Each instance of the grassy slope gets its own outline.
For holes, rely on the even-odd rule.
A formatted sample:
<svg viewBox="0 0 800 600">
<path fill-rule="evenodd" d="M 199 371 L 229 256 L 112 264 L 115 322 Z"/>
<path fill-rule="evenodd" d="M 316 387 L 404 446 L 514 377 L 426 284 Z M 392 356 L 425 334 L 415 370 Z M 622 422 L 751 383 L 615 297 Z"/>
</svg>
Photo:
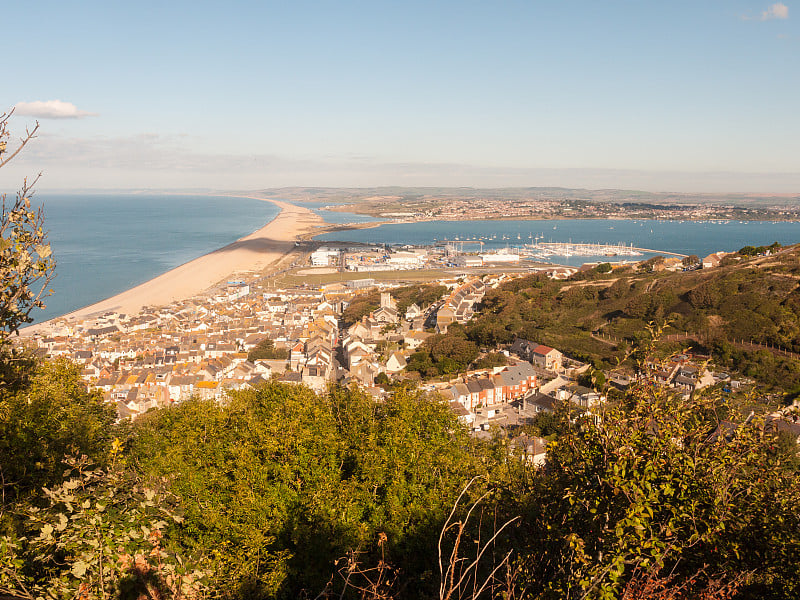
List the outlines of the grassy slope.
<svg viewBox="0 0 800 600">
<path fill-rule="evenodd" d="M 591 272 L 587 278 L 561 282 L 545 281 L 535 276 L 521 279 L 487 295 L 482 313 L 469 327 L 470 337 L 484 345 L 504 336 L 506 342 L 517 335 L 557 347 L 568 353 L 610 366 L 622 349 L 591 336 L 597 330 L 631 342 L 642 336 L 649 322 L 666 323 L 665 334 L 688 334 L 695 338 L 693 344 L 715 352 L 720 363 L 782 389 L 790 389 L 800 384 L 800 365 L 797 360 L 780 358 L 767 351 L 753 352 L 731 342 L 742 340 L 777 346 L 800 354 L 800 249 L 793 247 L 776 256 L 752 258 L 714 269 L 682 273 L 662 273 L 617 272 L 602 276 Z"/>
</svg>

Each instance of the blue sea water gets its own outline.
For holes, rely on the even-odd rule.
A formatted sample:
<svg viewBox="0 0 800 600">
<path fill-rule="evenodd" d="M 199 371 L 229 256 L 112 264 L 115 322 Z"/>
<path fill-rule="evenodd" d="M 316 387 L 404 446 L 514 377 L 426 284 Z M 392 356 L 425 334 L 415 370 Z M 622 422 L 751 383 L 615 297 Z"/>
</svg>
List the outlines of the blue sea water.
<svg viewBox="0 0 800 600">
<path fill-rule="evenodd" d="M 271 203 L 252 199 L 195 195 L 68 195 L 36 194 L 33 198 L 44 206 L 45 227 L 56 261 L 56 276 L 51 285 L 53 295 L 45 300 L 46 308 L 32 313 L 37 322 L 64 314 L 114 295 L 227 244 L 263 226 L 277 215 L 279 209 Z"/>
<path fill-rule="evenodd" d="M 536 241 L 585 243 L 622 244 L 661 251 L 697 255 L 702 258 L 715 251 L 735 251 L 747 245 L 767 245 L 777 241 L 784 245 L 800 242 L 800 222 L 680 221 L 650 220 L 604 220 L 489 220 L 467 221 L 430 221 L 415 223 L 389 224 L 373 228 L 323 234 L 314 239 L 372 243 L 424 245 L 443 240 L 467 240 L 482 239 L 485 249 L 513 248 Z M 554 263 L 578 266 L 594 257 L 573 256 L 569 257 L 553 257 Z M 638 261 L 652 254 L 644 254 Z"/>
</svg>

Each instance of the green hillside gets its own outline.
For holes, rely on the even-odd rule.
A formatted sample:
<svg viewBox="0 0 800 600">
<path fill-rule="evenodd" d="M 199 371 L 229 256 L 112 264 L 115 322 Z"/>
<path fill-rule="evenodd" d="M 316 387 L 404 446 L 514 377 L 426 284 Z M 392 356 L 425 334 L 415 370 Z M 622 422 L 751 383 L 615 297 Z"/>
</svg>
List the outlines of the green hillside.
<svg viewBox="0 0 800 600">
<path fill-rule="evenodd" d="M 598 367 L 613 367 L 629 346 L 645 339 L 648 322 L 664 325 L 661 348 L 666 352 L 688 345 L 700 350 L 711 352 L 718 364 L 780 389 L 790 390 L 800 385 L 800 364 L 795 358 L 769 349 L 778 348 L 800 354 L 800 250 L 796 245 L 772 256 L 726 258 L 721 267 L 683 272 L 649 272 L 629 267 L 602 274 L 598 268 L 576 274 L 568 281 L 552 281 L 541 275 L 532 275 L 515 280 L 487 293 L 480 315 L 465 327 L 468 339 L 488 348 L 522 337 L 555 347 L 570 355 L 591 361 Z M 768 347 L 759 351 L 757 343 Z"/>
</svg>

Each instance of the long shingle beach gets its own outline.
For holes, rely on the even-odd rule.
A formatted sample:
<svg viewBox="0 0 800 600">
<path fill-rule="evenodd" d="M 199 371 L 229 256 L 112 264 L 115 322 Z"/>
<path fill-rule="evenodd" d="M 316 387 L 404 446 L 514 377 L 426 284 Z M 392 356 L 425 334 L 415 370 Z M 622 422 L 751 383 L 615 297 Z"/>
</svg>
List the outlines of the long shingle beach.
<svg viewBox="0 0 800 600">
<path fill-rule="evenodd" d="M 324 223 L 323 219 L 309 209 L 297 206 L 278 200 L 255 196 L 245 196 L 274 203 L 282 210 L 274 219 L 256 231 L 232 243 L 186 263 L 126 291 L 58 318 L 80 321 L 109 311 L 127 314 L 137 314 L 144 306 L 160 306 L 199 295 L 235 274 L 243 272 L 261 272 L 292 252 L 296 241 L 316 232 Z M 23 329 L 22 334 L 30 334 L 50 322 L 46 322 Z"/>
</svg>

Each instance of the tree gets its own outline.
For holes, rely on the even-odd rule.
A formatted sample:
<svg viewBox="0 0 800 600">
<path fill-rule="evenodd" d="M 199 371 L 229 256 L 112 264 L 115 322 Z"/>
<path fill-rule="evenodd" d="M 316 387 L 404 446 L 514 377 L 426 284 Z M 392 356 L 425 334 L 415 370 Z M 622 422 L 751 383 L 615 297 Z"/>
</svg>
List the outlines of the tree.
<svg viewBox="0 0 800 600">
<path fill-rule="evenodd" d="M 604 274 L 609 273 L 611 272 L 613 268 L 611 264 L 609 263 L 601 263 L 595 267 L 596 272 L 600 274 Z"/>
<path fill-rule="evenodd" d="M 692 267 L 700 263 L 700 258 L 696 255 L 690 255 L 682 258 L 682 265 L 685 267 Z"/>
<path fill-rule="evenodd" d="M 380 305 L 380 292 L 370 292 L 359 295 L 352 299 L 347 307 L 342 314 L 342 320 L 344 325 L 348 327 L 359 321 L 366 316 L 378 309 Z"/>
<path fill-rule="evenodd" d="M 434 364 L 429 351 L 423 347 L 409 357 L 406 369 L 408 371 L 415 371 L 424 377 L 433 377 L 437 375 L 438 371 Z"/>
<path fill-rule="evenodd" d="M 602 370 L 591 368 L 585 371 L 578 379 L 579 384 L 600 391 L 604 389 L 606 382 L 606 377 Z"/>
<path fill-rule="evenodd" d="M 640 271 L 649 273 L 655 271 L 658 267 L 664 263 L 664 257 L 659 255 L 646 260 L 638 264 L 638 270 Z"/>
<path fill-rule="evenodd" d="M 722 298 L 720 291 L 713 281 L 704 282 L 692 289 L 688 293 L 688 299 L 693 308 L 700 309 L 713 308 L 719 305 Z"/>
<path fill-rule="evenodd" d="M 621 403 L 606 405 L 596 416 L 580 418 L 562 430 L 556 442 L 548 447 L 547 467 L 535 473 L 521 503 L 522 520 L 509 543 L 519 551 L 517 583 L 533 597 L 608 598 L 696 598 L 749 597 L 797 598 L 798 584 L 789 566 L 800 549 L 800 518 L 795 511 L 800 498 L 800 482 L 793 454 L 797 448 L 781 451 L 781 441 L 764 430 L 762 421 L 739 413 L 712 393 L 695 395 L 689 400 L 645 381 L 628 393 Z M 673 590 L 673 595 L 645 595 L 644 590 Z"/>
<path fill-rule="evenodd" d="M 99 463 L 106 454 L 112 437 L 112 427 L 116 414 L 115 406 L 105 403 L 99 393 L 88 393 L 80 377 L 80 369 L 65 358 L 32 365 L 30 376 L 24 388 L 12 392 L 0 388 L 0 492 L 5 503 L 23 497 L 43 486 L 57 483 L 62 477 L 61 462 L 65 455 L 80 454 L 87 455 Z M 0 516 L 4 507 L 0 502 Z"/>
<path fill-rule="evenodd" d="M 0 220 L 0 360 L 0 517 L 9 503 L 42 486 L 57 482 L 58 467 L 66 452 L 78 452 L 97 457 L 104 453 L 115 411 L 95 395 L 87 394 L 76 367 L 64 361 L 40 363 L 27 350 L 11 347 L 10 338 L 24 324 L 32 321 L 31 310 L 44 306 L 43 299 L 49 295 L 48 285 L 54 275 L 54 263 L 43 226 L 43 208 L 32 208 L 31 199 L 36 178 L 31 182 L 25 180 L 13 203 L 8 203 L 2 194 Z M 12 112 L 0 114 L 0 168 L 8 164 L 35 137 L 39 124 L 28 130 L 14 150 L 9 148 L 10 131 L 8 125 Z"/>
<path fill-rule="evenodd" d="M 498 352 L 492 352 L 481 357 L 475 361 L 472 366 L 475 369 L 490 369 L 499 366 L 503 366 L 509 363 L 506 355 Z"/>
<path fill-rule="evenodd" d="M 465 429 L 459 425 L 447 404 L 414 391 L 398 390 L 382 404 L 354 388 L 333 388 L 320 397 L 307 388 L 271 382 L 258 389 L 233 393 L 226 405 L 197 401 L 150 413 L 135 421 L 130 440 L 130 462 L 151 477 L 169 476 L 184 512 L 182 543 L 200 553 L 213 555 L 214 570 L 222 592 L 238 598 L 299 597 L 304 590 L 320 590 L 332 575 L 335 560 L 356 548 L 374 557 L 374 540 L 384 532 L 392 543 L 386 559 L 403 566 L 403 577 L 410 590 L 430 584 L 425 573 L 435 562 L 435 547 L 443 514 L 468 478 L 485 469 L 473 450 Z"/>
<path fill-rule="evenodd" d="M 552 412 L 548 411 L 543 411 L 536 414 L 531 425 L 536 435 L 543 437 L 551 436 L 559 433 L 563 428 L 563 423 L 559 416 Z"/>
<path fill-rule="evenodd" d="M 627 303 L 625 307 L 625 311 L 629 317 L 643 319 L 650 314 L 653 303 L 653 298 L 652 294 L 647 293 L 643 293 L 631 298 Z"/>
<path fill-rule="evenodd" d="M 477 358 L 479 351 L 477 345 L 473 342 L 468 340 L 462 333 L 463 329 L 450 326 L 447 334 L 439 334 L 428 339 L 423 343 L 423 347 L 428 349 L 440 373 L 451 373 L 461 370 L 465 370 L 470 363 Z"/>
<path fill-rule="evenodd" d="M 2 211 L 0 215 L 0 298 L 0 351 L 7 345 L 9 336 L 17 332 L 21 325 L 31 322 L 30 312 L 35 308 L 44 308 L 43 299 L 49 295 L 48 285 L 54 275 L 55 263 L 43 227 L 43 210 L 32 208 L 31 199 L 38 176 L 30 183 L 26 178 L 13 203 L 6 204 L 6 194 L 2 195 Z M 38 128 L 38 121 L 32 130 L 28 130 L 15 150 L 9 152 L 7 139 L 11 137 L 7 123 L 13 111 L 0 115 L 0 168 L 9 163 L 35 135 Z"/>
<path fill-rule="evenodd" d="M 394 289 L 391 293 L 393 298 L 396 300 L 398 313 L 404 315 L 408 307 L 415 303 L 423 309 L 427 306 L 437 301 L 448 291 L 446 287 L 438 284 L 429 284 L 427 285 L 421 285 L 406 286 Z"/>
<path fill-rule="evenodd" d="M 600 298 L 603 300 L 613 300 L 620 299 L 629 292 L 631 286 L 629 280 L 626 278 L 619 278 L 608 287 L 604 289 L 600 292 Z"/>
<path fill-rule="evenodd" d="M 248 353 L 248 360 L 253 361 L 261 359 L 268 359 L 283 360 L 288 359 L 289 353 L 286 348 L 276 349 L 273 340 L 267 338 L 262 341 Z"/>
<path fill-rule="evenodd" d="M 469 323 L 467 329 L 469 338 L 480 345 L 487 347 L 495 347 L 501 344 L 509 343 L 513 341 L 513 335 L 510 331 L 506 329 L 504 324 L 498 316 L 490 313 L 482 314 L 481 318 Z"/>
</svg>

